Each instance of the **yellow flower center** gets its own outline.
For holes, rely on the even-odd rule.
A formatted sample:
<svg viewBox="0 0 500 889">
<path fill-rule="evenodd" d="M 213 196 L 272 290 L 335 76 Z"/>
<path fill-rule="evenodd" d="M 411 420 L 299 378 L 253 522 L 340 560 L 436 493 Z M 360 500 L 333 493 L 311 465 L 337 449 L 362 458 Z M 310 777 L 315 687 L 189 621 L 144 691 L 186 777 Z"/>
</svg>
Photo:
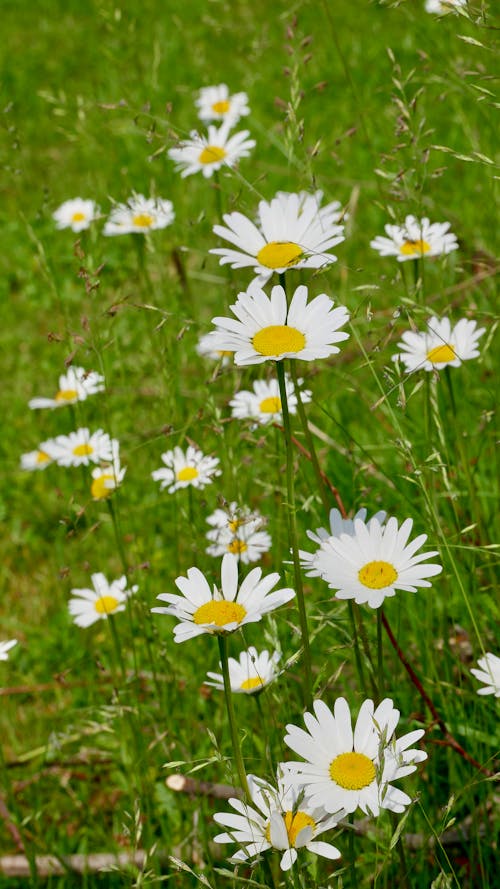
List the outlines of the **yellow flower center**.
<svg viewBox="0 0 500 889">
<path fill-rule="evenodd" d="M 241 683 L 240 688 L 243 690 L 249 690 L 257 688 L 263 686 L 263 681 L 258 677 L 253 677 L 245 680 Z"/>
<path fill-rule="evenodd" d="M 84 213 L 80 211 L 77 211 L 72 214 L 71 221 L 74 222 L 78 222 L 83 221 L 87 218 L 86 217 Z"/>
<path fill-rule="evenodd" d="M 132 217 L 132 222 L 134 226 L 142 228 L 148 228 L 152 226 L 155 220 L 154 217 L 149 214 L 145 213 L 139 213 Z"/>
<path fill-rule="evenodd" d="M 204 147 L 199 156 L 199 162 L 204 165 L 216 163 L 222 161 L 226 157 L 227 153 L 223 147 L 209 145 Z"/>
<path fill-rule="evenodd" d="M 114 612 L 120 603 L 115 597 L 109 595 L 105 595 L 96 600 L 94 604 L 95 611 L 99 614 L 110 614 Z"/>
<path fill-rule="evenodd" d="M 243 520 L 239 519 L 232 519 L 228 521 L 228 526 L 232 533 L 235 534 L 238 528 L 243 524 Z"/>
<path fill-rule="evenodd" d="M 75 401 L 78 397 L 78 391 L 69 389 L 67 390 L 60 390 L 56 393 L 54 401 Z"/>
<path fill-rule="evenodd" d="M 300 331 L 293 327 L 282 325 L 273 325 L 264 328 L 257 332 L 252 339 L 252 344 L 255 350 L 260 354 L 264 356 L 279 356 L 291 353 L 297 353 L 305 349 L 306 341 L 304 334 Z"/>
<path fill-rule="evenodd" d="M 339 754 L 330 764 L 329 771 L 331 779 L 337 784 L 343 788 L 349 790 L 359 790 L 370 785 L 376 777 L 376 770 L 372 760 L 363 754 L 352 752 Z"/>
<path fill-rule="evenodd" d="M 224 114 L 228 112 L 230 108 L 230 102 L 227 100 L 222 100 L 216 102 L 212 104 L 212 110 L 217 114 Z"/>
<path fill-rule="evenodd" d="M 303 250 L 298 244 L 291 242 L 272 241 L 266 244 L 257 254 L 257 261 L 262 265 L 270 269 L 289 268 L 297 264 L 303 258 Z"/>
<path fill-rule="evenodd" d="M 272 396 L 262 400 L 259 405 L 259 409 L 261 413 L 267 413 L 272 414 L 281 412 L 281 399 L 276 396 Z"/>
<path fill-rule="evenodd" d="M 197 478 L 199 474 L 197 468 L 188 466 L 183 468 L 177 472 L 177 481 L 191 481 Z"/>
<path fill-rule="evenodd" d="M 238 555 L 244 552 L 248 549 L 248 545 L 243 541 L 235 539 L 228 545 L 227 550 L 234 555 Z"/>
<path fill-rule="evenodd" d="M 74 456 L 87 456 L 93 453 L 94 449 L 90 444 L 80 444 L 74 447 L 73 452 Z"/>
<path fill-rule="evenodd" d="M 91 495 L 95 500 L 105 499 L 111 495 L 116 485 L 115 484 L 114 476 L 111 474 L 103 474 L 93 480 L 91 484 Z M 113 485 L 108 487 L 105 483 L 112 480 Z"/>
<path fill-rule="evenodd" d="M 400 246 L 400 254 L 407 256 L 420 256 L 429 252 L 432 246 L 427 242 L 423 240 L 407 240 Z"/>
<path fill-rule="evenodd" d="M 363 566 L 358 573 L 358 578 L 361 583 L 371 589 L 381 589 L 389 586 L 396 581 L 398 577 L 398 573 L 393 566 L 389 562 L 375 560 L 370 562 Z"/>
<path fill-rule="evenodd" d="M 193 621 L 197 624 L 214 624 L 218 627 L 223 627 L 231 623 L 235 623 L 240 624 L 247 613 L 245 608 L 240 604 L 236 602 L 221 600 L 217 601 L 211 600 L 198 608 L 193 615 Z"/>
<path fill-rule="evenodd" d="M 451 345 L 447 344 L 443 344 L 433 348 L 427 354 L 427 359 L 432 363 L 444 363 L 453 361 L 456 357 L 455 351 Z"/>
<path fill-rule="evenodd" d="M 40 450 L 37 453 L 36 462 L 39 464 L 45 463 L 51 460 L 50 456 L 44 452 Z"/>
<path fill-rule="evenodd" d="M 316 824 L 313 818 L 308 814 L 299 810 L 298 812 L 286 811 L 284 814 L 285 825 L 290 846 L 294 847 L 298 835 L 305 827 L 310 826 L 315 831 Z M 270 824 L 266 827 L 265 836 L 268 842 L 271 843 L 270 828 Z"/>
</svg>

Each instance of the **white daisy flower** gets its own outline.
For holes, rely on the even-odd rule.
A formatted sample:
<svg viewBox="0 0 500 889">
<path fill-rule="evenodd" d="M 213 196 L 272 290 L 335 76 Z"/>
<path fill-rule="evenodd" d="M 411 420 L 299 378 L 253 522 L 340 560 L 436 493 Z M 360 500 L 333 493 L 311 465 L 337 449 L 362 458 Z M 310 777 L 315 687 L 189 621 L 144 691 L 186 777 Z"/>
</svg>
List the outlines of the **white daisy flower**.
<svg viewBox="0 0 500 889">
<path fill-rule="evenodd" d="M 127 589 L 127 578 L 124 576 L 109 583 L 101 572 L 90 575 L 94 589 L 71 589 L 72 598 L 68 602 L 69 613 L 74 617 L 74 622 L 77 626 L 85 628 L 90 626 L 98 620 L 107 619 L 109 615 L 124 611 L 127 598 L 138 591 L 137 584 Z"/>
<path fill-rule="evenodd" d="M 268 651 L 264 650 L 259 654 L 254 646 L 250 646 L 248 650 L 241 653 L 238 660 L 228 657 L 228 664 L 231 690 L 233 693 L 254 694 L 259 692 L 276 678 L 278 674 L 277 666 L 280 656 L 276 651 L 271 657 Z M 212 686 L 218 690 L 224 690 L 223 674 L 208 672 L 207 676 L 213 681 L 205 681 L 205 685 Z M 218 666 L 222 669 L 220 662 Z"/>
<path fill-rule="evenodd" d="M 175 217 L 172 201 L 159 198 L 147 198 L 141 194 L 135 194 L 125 203 L 114 206 L 110 213 L 103 230 L 104 236 L 112 236 L 133 233 L 145 234 L 146 232 L 165 228 L 172 223 Z"/>
<path fill-rule="evenodd" d="M 227 812 L 214 814 L 214 820 L 228 830 L 213 839 L 218 843 L 238 843 L 242 847 L 232 857 L 232 861 L 243 861 L 254 858 L 270 848 L 283 852 L 279 866 L 284 871 L 289 870 L 297 860 L 297 850 L 305 848 L 309 851 L 332 860 L 338 859 L 341 853 L 334 845 L 314 839 L 320 834 L 335 827 L 339 819 L 326 814 L 322 808 L 314 808 L 304 803 L 293 789 L 285 790 L 282 778 L 278 780 L 278 789 L 253 775 L 248 775 L 248 782 L 252 806 L 236 798 L 229 799 L 229 803 L 237 814 Z"/>
<path fill-rule="evenodd" d="M 456 9 L 460 7 L 464 8 L 467 4 L 467 0 L 426 0 L 425 5 L 425 9 L 428 13 L 441 15 L 445 15 L 452 12 L 456 12 Z"/>
<path fill-rule="evenodd" d="M 85 426 L 67 435 L 60 435 L 43 443 L 40 447 L 60 466 L 72 466 L 89 465 L 90 463 L 109 462 L 113 460 L 114 449 L 116 445 L 109 435 L 100 428 L 92 434 Z"/>
<path fill-rule="evenodd" d="M 481 682 L 485 684 L 485 687 L 477 690 L 477 694 L 482 695 L 494 694 L 496 697 L 500 697 L 500 658 L 489 651 L 483 657 L 478 660 L 478 665 L 480 669 L 472 668 L 471 673 Z"/>
<path fill-rule="evenodd" d="M 205 122 L 215 121 L 229 123 L 232 127 L 238 122 L 240 118 L 249 114 L 248 97 L 245 92 L 236 93 L 231 95 L 227 84 L 218 84 L 220 85 L 201 88 L 195 103 L 198 109 L 198 117 Z"/>
<path fill-rule="evenodd" d="M 269 381 L 265 380 L 256 380 L 253 384 L 253 391 L 243 390 L 237 392 L 229 404 L 232 409 L 231 417 L 239 419 L 251 419 L 262 425 L 266 425 L 275 422 L 282 423 L 282 408 L 278 380 L 275 378 Z M 286 374 L 286 386 L 288 407 L 290 414 L 295 414 L 297 409 L 297 399 L 292 381 Z M 308 390 L 301 390 L 301 397 L 302 403 L 310 402 L 313 394 Z M 299 378 L 298 383 L 302 386 L 303 380 Z"/>
<path fill-rule="evenodd" d="M 161 458 L 166 468 L 161 468 L 152 472 L 152 478 L 160 483 L 160 490 L 168 489 L 168 494 L 189 486 L 201 489 L 212 482 L 213 478 L 221 474 L 221 470 L 217 468 L 220 461 L 215 457 L 205 456 L 202 451 L 190 445 L 185 452 L 177 445 L 173 450 L 163 453 Z"/>
<path fill-rule="evenodd" d="M 385 226 L 385 232 L 389 237 L 378 236 L 370 242 L 370 246 L 379 252 L 381 256 L 396 256 L 399 262 L 418 259 L 425 256 L 431 257 L 450 253 L 458 248 L 456 236 L 448 231 L 451 223 L 430 223 L 428 218 L 418 219 L 412 215 L 408 215 L 403 226 L 389 224 Z"/>
<path fill-rule="evenodd" d="M 212 320 L 216 327 L 213 338 L 214 347 L 235 352 L 234 359 L 236 365 L 258 364 L 268 360 L 276 361 L 285 358 L 294 358 L 307 361 L 325 358 L 340 351 L 334 344 L 347 339 L 350 334 L 338 330 L 350 320 L 345 306 L 335 308 L 332 300 L 324 293 L 317 296 L 307 305 L 308 289 L 303 285 L 297 287 L 288 307 L 286 294 L 282 286 L 277 285 L 272 288 L 270 298 L 257 285 L 250 285 L 247 291 L 238 294 L 237 302 L 230 307 L 237 320 L 218 316 Z"/>
<path fill-rule="evenodd" d="M 157 598 L 168 603 L 168 607 L 155 607 L 151 611 L 162 614 L 168 614 L 178 618 L 180 622 L 174 629 L 174 640 L 179 643 L 202 634 L 231 633 L 248 623 L 260 621 L 263 615 L 291 600 L 295 594 L 291 588 L 285 588 L 270 592 L 280 579 L 279 574 L 273 573 L 263 578 L 261 568 L 253 568 L 238 588 L 238 559 L 232 553 L 228 553 L 222 558 L 221 577 L 221 591 L 214 585 L 212 590 L 202 571 L 194 567 L 188 570 L 187 577 L 181 576 L 174 582 L 183 595 L 160 594 Z"/>
<path fill-rule="evenodd" d="M 446 317 L 441 320 L 434 317 L 429 320 L 427 331 L 420 333 L 409 331 L 404 332 L 398 346 L 402 351 L 391 357 L 393 361 L 401 361 L 405 366 L 405 370 L 409 373 L 422 369 L 427 371 L 438 370 L 446 366 L 459 367 L 463 361 L 475 358 L 480 354 L 477 347 L 479 339 L 485 331 L 485 327 L 478 329 L 475 321 L 463 318 L 452 328 L 450 320 Z"/>
<path fill-rule="evenodd" d="M 266 521 L 258 511 L 251 512 L 247 507 L 239 508 L 236 502 L 232 502 L 225 508 L 219 508 L 207 518 L 207 522 L 213 527 L 206 535 L 211 544 L 206 550 L 207 554 L 214 556 L 220 556 L 228 552 L 238 557 L 241 563 L 246 564 L 259 560 L 263 554 L 267 553 L 271 547 L 271 536 L 265 531 L 261 530 Z"/>
<path fill-rule="evenodd" d="M 366 700 L 362 703 L 353 733 L 349 705 L 343 697 L 335 700 L 334 713 L 320 699 L 313 703 L 314 714 L 307 712 L 303 715 L 307 731 L 294 725 L 288 725 L 284 741 L 294 752 L 303 758 L 306 762 L 288 762 L 282 765 L 285 773 L 285 783 L 299 791 L 303 790 L 306 801 L 312 806 L 320 806 L 333 815 L 340 809 L 352 814 L 359 808 L 366 814 L 377 816 L 381 808 L 401 813 L 411 802 L 410 797 L 389 783 L 416 770 L 416 764 L 426 759 L 428 755 L 420 749 L 407 749 L 424 735 L 424 730 L 413 731 L 396 740 L 394 733 L 401 713 L 393 707 L 393 700 L 385 698 L 375 709 L 373 700 Z"/>
<path fill-rule="evenodd" d="M 77 233 L 89 228 L 91 223 L 100 215 L 100 207 L 92 200 L 86 200 L 79 198 L 75 198 L 65 202 L 56 209 L 52 215 L 58 229 L 70 228 Z"/>
<path fill-rule="evenodd" d="M 31 409 L 56 408 L 86 400 L 88 396 L 96 394 L 104 390 L 104 376 L 94 371 L 88 371 L 80 367 L 70 367 L 67 372 L 59 377 L 59 388 L 53 398 L 47 398 L 39 397 L 31 399 L 27 404 Z"/>
<path fill-rule="evenodd" d="M 196 348 L 198 354 L 216 361 L 220 361 L 222 366 L 226 366 L 232 362 L 234 352 L 214 349 L 212 344 L 213 332 L 211 332 L 203 335 L 199 339 Z"/>
<path fill-rule="evenodd" d="M 354 599 L 357 604 L 367 604 L 372 608 L 380 608 L 385 598 L 394 596 L 397 590 L 416 592 L 418 587 L 430 587 L 431 583 L 426 579 L 442 572 L 442 566 L 435 563 L 421 564 L 439 553 L 435 551 L 416 554 L 428 538 L 424 533 L 408 543 L 413 524 L 413 519 L 406 519 L 399 529 L 396 517 L 390 517 L 384 525 L 374 517 L 367 525 L 362 519 L 355 519 L 353 533 L 341 533 L 339 537 L 329 537 L 322 542 L 316 554 L 314 565 L 320 575 L 336 593 L 337 599 Z"/>
<path fill-rule="evenodd" d="M 119 445 L 118 441 L 114 440 L 112 442 L 113 457 L 110 463 L 104 464 L 92 470 L 91 495 L 94 500 L 98 500 L 107 499 L 122 482 L 127 469 L 120 466 Z"/>
<path fill-rule="evenodd" d="M 36 450 L 23 454 L 20 459 L 21 463 L 20 468 L 24 471 L 36 471 L 46 469 L 53 461 L 53 459 L 45 448 L 49 448 L 53 440 L 51 439 L 40 444 Z"/>
<path fill-rule="evenodd" d="M 319 269 L 335 262 L 338 258 L 329 251 L 336 245 L 344 240 L 344 226 L 338 223 L 343 216 L 340 203 L 336 201 L 321 207 L 322 191 L 311 194 L 304 192 L 294 193 L 280 192 L 269 202 L 262 200 L 258 206 L 258 225 L 239 212 L 223 215 L 227 227 L 219 225 L 214 226 L 214 233 L 234 245 L 237 249 L 220 248 L 210 249 L 210 253 L 220 256 L 220 265 L 229 263 L 233 268 L 253 267 L 257 283 L 262 286 L 274 272 L 280 274 L 292 268 L 297 269 L 309 268 Z"/>
<path fill-rule="evenodd" d="M 14 646 L 18 644 L 17 638 L 12 640 L 0 642 L 0 661 L 7 661 L 9 658 L 9 652 Z"/>
<path fill-rule="evenodd" d="M 319 546 L 330 537 L 338 537 L 342 534 L 354 535 L 354 522 L 357 518 L 365 522 L 367 513 L 365 507 L 358 510 L 353 519 L 343 519 L 339 510 L 333 507 L 329 512 L 330 530 L 323 528 L 318 528 L 315 532 L 308 530 L 306 531 L 308 538 Z M 302 568 L 305 570 L 306 575 L 312 577 L 321 575 L 315 563 L 317 552 L 313 553 L 300 550 L 299 553 Z M 387 513 L 384 511 L 378 511 L 366 524 L 369 529 L 372 520 L 375 519 L 383 526 Z"/>
<path fill-rule="evenodd" d="M 250 135 L 248 130 L 241 131 L 230 136 L 230 126 L 227 122 L 218 129 L 214 126 L 208 126 L 208 136 L 203 136 L 194 131 L 190 132 L 190 139 L 182 142 L 178 146 L 169 150 L 168 155 L 177 164 L 176 169 L 184 177 L 201 172 L 206 179 L 223 166 L 234 167 L 242 157 L 246 157 L 255 146 L 255 140 L 246 138 Z"/>
</svg>

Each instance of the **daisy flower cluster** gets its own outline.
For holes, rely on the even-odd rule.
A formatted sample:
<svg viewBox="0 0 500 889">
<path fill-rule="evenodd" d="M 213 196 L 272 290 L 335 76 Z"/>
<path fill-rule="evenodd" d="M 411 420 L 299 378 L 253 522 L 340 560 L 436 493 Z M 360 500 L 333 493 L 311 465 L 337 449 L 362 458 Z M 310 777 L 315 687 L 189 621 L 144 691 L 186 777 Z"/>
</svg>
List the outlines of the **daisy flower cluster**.
<svg viewBox="0 0 500 889">
<path fill-rule="evenodd" d="M 145 195 L 133 193 L 125 203 L 118 203 L 114 204 L 103 228 L 103 233 L 106 237 L 124 234 L 141 234 L 165 228 L 174 221 L 175 215 L 172 202 L 166 199 L 158 198 L 146 198 Z M 94 201 L 77 198 L 66 201 L 54 211 L 53 216 L 58 229 L 70 228 L 73 232 L 78 233 L 90 227 L 93 222 L 101 217 L 100 209 Z"/>
<path fill-rule="evenodd" d="M 238 557 L 243 564 L 257 561 L 271 549 L 271 538 L 268 532 L 264 530 L 265 520 L 258 511 L 252 511 L 247 507 L 239 507 L 235 501 L 225 507 L 216 509 L 206 520 L 211 527 L 206 536 L 210 544 L 206 550 L 207 554 L 217 557 L 229 552 Z"/>
</svg>

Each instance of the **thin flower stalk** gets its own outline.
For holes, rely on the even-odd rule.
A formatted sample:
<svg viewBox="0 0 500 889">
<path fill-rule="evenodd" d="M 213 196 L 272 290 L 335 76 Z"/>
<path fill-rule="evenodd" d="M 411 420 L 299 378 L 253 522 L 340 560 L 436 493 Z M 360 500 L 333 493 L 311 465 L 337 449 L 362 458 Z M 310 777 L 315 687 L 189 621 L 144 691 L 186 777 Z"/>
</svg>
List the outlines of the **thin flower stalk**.
<svg viewBox="0 0 500 889">
<path fill-rule="evenodd" d="M 228 718 L 231 736 L 234 759 L 239 777 L 241 786 L 247 798 L 250 798 L 250 794 L 238 733 L 235 715 L 229 672 L 227 646 L 227 637 L 223 634 L 218 634 L 218 640 L 221 666 L 224 684 L 224 691 Z"/>
<path fill-rule="evenodd" d="M 328 498 L 324 478 L 320 468 L 318 459 L 315 448 L 313 439 L 306 415 L 304 405 L 302 401 L 295 364 L 292 360 L 291 365 L 291 376 L 293 381 L 297 403 L 297 410 L 301 424 L 302 425 L 317 483 L 322 502 L 327 514 L 328 514 L 331 505 Z"/>
</svg>

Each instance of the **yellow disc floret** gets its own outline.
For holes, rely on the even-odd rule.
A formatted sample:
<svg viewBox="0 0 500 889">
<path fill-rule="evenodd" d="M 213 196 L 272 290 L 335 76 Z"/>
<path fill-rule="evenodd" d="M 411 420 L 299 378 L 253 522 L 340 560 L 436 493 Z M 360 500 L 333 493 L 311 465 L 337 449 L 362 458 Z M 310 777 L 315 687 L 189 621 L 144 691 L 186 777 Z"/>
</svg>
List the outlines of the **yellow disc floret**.
<svg viewBox="0 0 500 889">
<path fill-rule="evenodd" d="M 81 222 L 85 220 L 86 218 L 85 214 L 81 211 L 77 211 L 72 214 L 71 220 L 73 223 L 77 222 Z"/>
<path fill-rule="evenodd" d="M 119 604 L 119 600 L 114 597 L 109 595 L 106 595 L 101 597 L 94 602 L 94 607 L 96 612 L 101 615 L 113 613 L 117 608 Z"/>
<path fill-rule="evenodd" d="M 154 217 L 149 214 L 145 213 L 138 213 L 132 218 L 132 222 L 135 227 L 142 228 L 148 228 L 152 226 L 155 220 Z"/>
<path fill-rule="evenodd" d="M 223 627 L 228 624 L 235 623 L 240 624 L 246 616 L 247 612 L 245 608 L 240 604 L 232 601 L 222 600 L 217 601 L 211 600 L 198 608 L 193 615 L 193 621 L 197 624 L 214 624 L 218 627 Z"/>
<path fill-rule="evenodd" d="M 252 344 L 256 352 L 266 357 L 297 353 L 305 349 L 306 341 L 304 334 L 300 331 L 293 327 L 284 325 L 273 325 L 264 328 L 257 332 L 252 339 Z"/>
<path fill-rule="evenodd" d="M 372 760 L 364 754 L 353 752 L 339 754 L 330 764 L 329 771 L 331 779 L 338 785 L 347 790 L 359 790 L 370 785 L 376 777 L 376 769 Z"/>
<path fill-rule="evenodd" d="M 116 486 L 116 482 L 113 474 L 109 473 L 109 474 L 104 473 L 93 480 L 91 484 L 91 495 L 95 500 L 105 499 L 111 495 Z M 111 485 L 107 483 L 111 481 Z"/>
<path fill-rule="evenodd" d="M 51 459 L 49 455 L 43 451 L 39 450 L 36 457 L 36 461 L 38 464 L 42 464 L 50 461 Z"/>
<path fill-rule="evenodd" d="M 177 480 L 182 482 L 183 481 L 192 481 L 197 478 L 199 474 L 198 470 L 195 467 L 187 466 L 177 472 Z"/>
<path fill-rule="evenodd" d="M 70 389 L 66 390 L 59 390 L 56 394 L 54 400 L 58 402 L 68 402 L 77 400 L 78 396 L 78 392 L 75 390 Z"/>
<path fill-rule="evenodd" d="M 227 153 L 224 148 L 217 146 L 206 146 L 199 155 L 199 162 L 205 165 L 221 162 L 226 157 Z"/>
<path fill-rule="evenodd" d="M 428 253 L 431 249 L 431 245 L 427 242 L 423 240 L 407 240 L 400 246 L 400 254 L 407 256 L 420 256 Z"/>
<path fill-rule="evenodd" d="M 294 267 L 302 259 L 304 251 L 299 245 L 293 242 L 288 242 L 274 241 L 268 243 L 258 251 L 256 258 L 259 263 L 267 268 L 274 269 Z"/>
<path fill-rule="evenodd" d="M 434 364 L 450 362 L 456 359 L 456 353 L 452 346 L 448 344 L 442 344 L 430 350 L 427 354 L 427 360 Z"/>
<path fill-rule="evenodd" d="M 227 548 L 228 552 L 233 553 L 231 554 L 237 555 L 241 554 L 248 549 L 248 545 L 243 541 L 236 538 L 228 544 Z"/>
<path fill-rule="evenodd" d="M 294 847 L 298 834 L 306 827 L 311 827 L 314 833 L 316 824 L 313 818 L 305 812 L 299 810 L 298 812 L 287 811 L 284 816 L 285 824 L 290 845 L 290 846 Z"/>
<path fill-rule="evenodd" d="M 393 565 L 385 561 L 380 561 L 376 560 L 368 563 L 363 566 L 358 573 L 358 579 L 363 585 L 372 589 L 382 589 L 388 587 L 397 580 L 398 574 Z"/>
<path fill-rule="evenodd" d="M 240 686 L 241 690 L 246 690 L 246 691 L 255 689 L 263 685 L 263 680 L 258 677 L 252 677 L 243 681 Z"/>
<path fill-rule="evenodd" d="M 276 396 L 271 396 L 264 399 L 260 402 L 259 409 L 260 413 L 266 413 L 273 414 L 281 412 L 281 399 Z"/>
<path fill-rule="evenodd" d="M 91 445 L 87 443 L 83 443 L 78 445 L 73 448 L 73 454 L 76 456 L 87 456 L 91 455 L 94 451 L 94 449 Z"/>
<path fill-rule="evenodd" d="M 230 102 L 227 100 L 222 100 L 216 102 L 212 104 L 212 111 L 217 114 L 225 114 L 229 111 L 230 107 Z"/>
</svg>

